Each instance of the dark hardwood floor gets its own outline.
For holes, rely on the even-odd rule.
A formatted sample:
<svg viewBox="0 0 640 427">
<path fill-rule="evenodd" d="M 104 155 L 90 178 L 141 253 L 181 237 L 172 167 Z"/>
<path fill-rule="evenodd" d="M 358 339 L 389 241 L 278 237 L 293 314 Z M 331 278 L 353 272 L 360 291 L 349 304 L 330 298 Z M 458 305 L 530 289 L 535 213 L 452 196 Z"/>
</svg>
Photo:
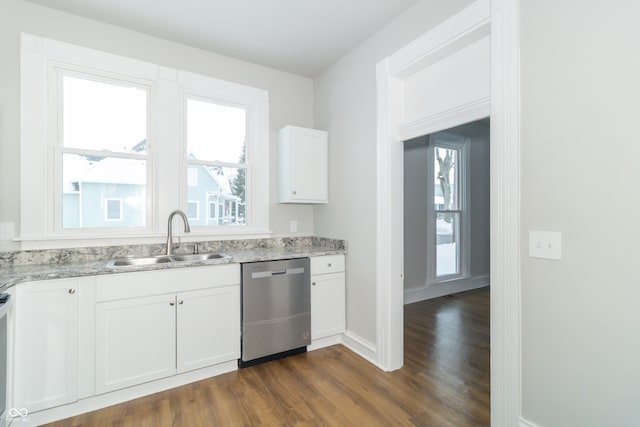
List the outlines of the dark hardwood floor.
<svg viewBox="0 0 640 427">
<path fill-rule="evenodd" d="M 468 292 L 412 304 L 405 306 L 405 363 L 402 369 L 389 373 L 382 372 L 342 346 L 335 346 L 237 371 L 50 424 L 57 427 L 86 426 L 182 426 L 186 427 L 215 426 L 490 426 L 489 287 Z"/>
</svg>

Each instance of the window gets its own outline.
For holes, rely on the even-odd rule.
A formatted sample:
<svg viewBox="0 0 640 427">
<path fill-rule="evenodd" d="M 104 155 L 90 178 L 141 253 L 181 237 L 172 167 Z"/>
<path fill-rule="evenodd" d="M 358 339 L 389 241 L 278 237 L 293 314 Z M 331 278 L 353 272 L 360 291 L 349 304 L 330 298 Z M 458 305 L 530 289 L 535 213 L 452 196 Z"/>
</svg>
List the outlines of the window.
<svg viewBox="0 0 640 427">
<path fill-rule="evenodd" d="M 187 216 L 190 221 L 193 220 L 198 220 L 199 218 L 199 202 L 197 201 L 190 201 L 188 202 L 187 203 Z"/>
<path fill-rule="evenodd" d="M 123 219 L 122 210 L 122 199 L 105 199 L 105 221 L 120 221 Z"/>
<path fill-rule="evenodd" d="M 215 194 L 217 201 L 222 201 L 222 213 L 209 225 L 244 225 L 246 221 L 245 213 L 246 175 L 247 165 L 245 161 L 246 121 L 246 110 L 242 107 L 221 104 L 213 100 L 197 99 L 189 97 L 186 100 L 186 136 L 187 146 L 185 157 L 187 171 L 202 170 L 203 179 L 196 185 L 189 185 L 187 197 L 200 199 L 209 194 Z"/>
<path fill-rule="evenodd" d="M 430 247 L 436 249 L 429 252 L 432 258 L 429 263 L 433 267 L 429 269 L 432 282 L 466 275 L 468 262 L 465 233 L 468 228 L 466 193 L 468 143 L 467 139 L 458 135 L 441 132 L 430 136 L 430 154 L 433 173 L 431 188 L 433 207 L 430 220 L 431 238 Z"/>
<path fill-rule="evenodd" d="M 460 182 L 459 171 L 460 149 L 443 147 L 436 143 L 434 147 L 434 183 L 434 204 L 436 224 L 436 277 L 451 275 L 460 274 L 460 218 L 461 214 L 460 203 Z"/>
<path fill-rule="evenodd" d="M 113 227 L 115 221 L 120 221 L 116 227 L 144 227 L 147 221 L 145 209 L 147 189 L 147 108 L 148 88 L 132 86 L 126 82 L 108 81 L 89 75 L 58 68 L 56 73 L 58 80 L 57 98 L 62 120 L 57 145 L 60 158 L 62 182 L 58 183 L 61 191 L 62 227 L 70 228 Z M 126 198 L 127 221 L 123 221 L 121 198 Z M 106 215 L 100 215 L 100 211 L 106 200 Z"/>
<path fill-rule="evenodd" d="M 139 236 L 157 236 L 166 234 L 163 219 L 174 209 L 181 208 L 188 213 L 194 234 L 211 235 L 268 235 L 268 157 L 269 151 L 268 96 L 266 91 L 34 36 L 23 34 L 21 54 L 21 115 L 25 120 L 21 129 L 21 193 L 31 195 L 21 198 L 21 238 L 32 240 L 70 236 L 88 239 Z M 119 200 L 118 215 L 115 200 Z"/>
</svg>

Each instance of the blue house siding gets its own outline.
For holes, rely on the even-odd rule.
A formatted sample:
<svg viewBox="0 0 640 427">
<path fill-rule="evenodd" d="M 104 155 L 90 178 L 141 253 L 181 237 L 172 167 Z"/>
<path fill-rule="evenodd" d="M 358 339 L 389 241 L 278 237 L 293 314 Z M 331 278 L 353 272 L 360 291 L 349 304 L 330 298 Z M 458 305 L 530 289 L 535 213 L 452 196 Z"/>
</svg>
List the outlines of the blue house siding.
<svg viewBox="0 0 640 427">
<path fill-rule="evenodd" d="M 84 183 L 80 183 L 79 196 L 75 198 L 69 197 L 76 194 L 64 194 L 63 226 L 69 228 L 81 227 L 102 228 L 108 228 L 145 227 L 145 219 L 146 199 L 144 186 L 132 184 Z M 114 220 L 107 220 L 107 199 L 120 199 L 122 215 L 120 219 Z M 73 209 L 74 205 L 78 208 Z"/>
<path fill-rule="evenodd" d="M 190 167 L 190 169 L 195 169 L 197 172 L 197 185 L 188 185 L 187 202 L 198 202 L 198 214 L 197 219 L 189 217 L 189 223 L 193 226 L 218 225 L 213 220 L 209 220 L 209 194 L 220 194 L 220 187 L 211 174 L 206 171 L 205 167 L 199 166 L 195 167 Z"/>
<path fill-rule="evenodd" d="M 145 186 L 137 184 L 80 182 L 75 181 L 71 183 L 75 191 L 63 194 L 63 228 L 115 228 L 144 227 L 146 203 Z M 238 198 L 228 193 L 223 194 L 223 190 L 214 176 L 204 166 L 194 165 L 190 181 L 188 187 L 187 202 L 197 202 L 197 216 L 192 216 L 188 206 L 189 221 L 192 226 L 211 226 L 234 223 Z M 108 200 L 119 200 L 122 216 L 118 219 L 107 219 L 107 206 Z M 214 203 L 213 216 L 210 216 L 210 203 Z M 113 209 L 112 214 L 119 214 L 118 209 Z M 221 175 L 220 179 L 227 179 Z"/>
</svg>

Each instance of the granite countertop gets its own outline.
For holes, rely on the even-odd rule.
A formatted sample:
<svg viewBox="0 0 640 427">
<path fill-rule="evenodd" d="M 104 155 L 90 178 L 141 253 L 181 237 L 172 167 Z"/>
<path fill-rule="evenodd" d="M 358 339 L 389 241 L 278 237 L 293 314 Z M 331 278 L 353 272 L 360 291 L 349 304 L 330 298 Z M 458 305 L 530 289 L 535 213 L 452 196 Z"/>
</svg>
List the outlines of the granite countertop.
<svg viewBox="0 0 640 427">
<path fill-rule="evenodd" d="M 108 267 L 107 264 L 111 258 L 97 261 L 60 264 L 41 264 L 6 266 L 0 270 L 0 288 L 6 289 L 19 283 L 24 282 L 87 276 L 170 269 L 192 267 L 198 266 L 261 261 L 341 254 L 345 254 L 345 249 L 311 245 L 307 246 L 276 247 L 234 249 L 222 252 L 231 258 L 189 262 L 165 263 L 161 264 L 115 267 Z"/>
</svg>

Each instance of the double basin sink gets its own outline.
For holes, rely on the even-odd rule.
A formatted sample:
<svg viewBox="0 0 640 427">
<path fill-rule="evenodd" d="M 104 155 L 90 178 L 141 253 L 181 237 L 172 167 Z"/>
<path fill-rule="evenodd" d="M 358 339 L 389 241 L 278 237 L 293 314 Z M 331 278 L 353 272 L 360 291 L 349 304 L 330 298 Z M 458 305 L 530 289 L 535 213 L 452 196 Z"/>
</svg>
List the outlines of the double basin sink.
<svg viewBox="0 0 640 427">
<path fill-rule="evenodd" d="M 126 258 L 119 258 L 111 260 L 107 264 L 107 268 L 115 267 L 138 266 L 174 263 L 191 262 L 195 262 L 220 259 L 227 259 L 232 258 L 228 255 L 216 253 L 202 253 L 200 254 L 177 254 L 148 257 Z"/>
</svg>

